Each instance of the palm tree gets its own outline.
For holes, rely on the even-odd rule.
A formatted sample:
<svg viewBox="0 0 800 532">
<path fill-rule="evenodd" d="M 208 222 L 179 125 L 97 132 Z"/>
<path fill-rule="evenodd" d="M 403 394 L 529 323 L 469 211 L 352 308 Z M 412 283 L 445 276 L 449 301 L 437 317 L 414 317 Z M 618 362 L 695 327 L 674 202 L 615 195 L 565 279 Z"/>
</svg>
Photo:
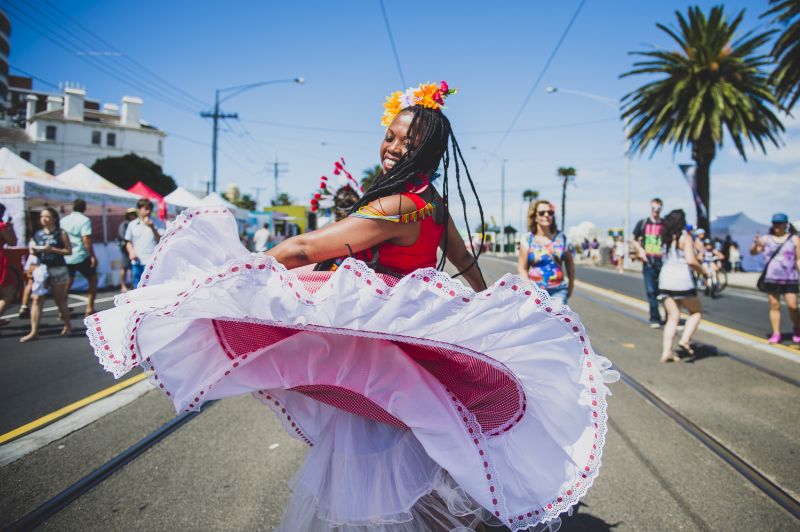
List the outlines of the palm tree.
<svg viewBox="0 0 800 532">
<path fill-rule="evenodd" d="M 271 200 L 272 206 L 288 206 L 293 205 L 293 199 L 286 193 L 280 193 L 276 198 Z"/>
<path fill-rule="evenodd" d="M 377 164 L 372 167 L 366 169 L 362 172 L 362 176 L 361 185 L 366 192 L 374 182 L 377 177 L 381 174 L 382 170 L 381 165 Z"/>
<path fill-rule="evenodd" d="M 773 21 L 786 27 L 785 31 L 779 36 L 774 45 L 771 53 L 777 64 L 771 75 L 771 80 L 775 87 L 776 98 L 784 105 L 787 112 L 791 110 L 800 97 L 800 0 L 770 0 L 771 8 L 761 16 L 775 15 Z"/>
<path fill-rule="evenodd" d="M 631 53 L 646 58 L 633 64 L 634 69 L 620 77 L 642 74 L 659 74 L 661 79 L 645 84 L 622 98 L 622 118 L 626 123 L 631 153 L 642 153 L 652 143 L 652 153 L 667 144 L 672 144 L 675 152 L 689 145 L 694 162 L 697 193 L 706 211 L 698 204 L 698 225 L 709 231 L 710 166 L 723 140 L 723 130 L 727 131 L 742 158 L 746 160 L 743 141 L 745 137 L 754 148 L 757 144 L 765 153 L 765 138 L 779 146 L 779 134 L 785 129 L 772 110 L 776 103 L 764 68 L 772 59 L 767 55 L 760 55 L 758 51 L 769 39 L 771 32 L 755 34 L 751 31 L 734 40 L 734 36 L 743 18 L 743 10 L 730 22 L 725 18 L 722 6 L 712 7 L 707 17 L 698 7 L 689 7 L 688 19 L 676 11 L 679 28 L 672 29 L 660 24 L 656 26 L 669 35 L 680 47 L 675 51 L 661 50 Z"/>
<path fill-rule="evenodd" d="M 527 190 L 523 191 L 522 196 L 523 200 L 528 201 L 529 205 L 539 197 L 539 195 L 538 191 L 533 190 L 529 189 L 525 189 Z"/>
<path fill-rule="evenodd" d="M 568 183 L 573 181 L 576 175 L 576 171 L 574 167 L 559 167 L 557 170 L 557 176 L 561 179 L 562 183 L 561 215 L 561 220 L 562 228 L 566 228 L 565 210 L 566 198 L 566 189 Z"/>
</svg>

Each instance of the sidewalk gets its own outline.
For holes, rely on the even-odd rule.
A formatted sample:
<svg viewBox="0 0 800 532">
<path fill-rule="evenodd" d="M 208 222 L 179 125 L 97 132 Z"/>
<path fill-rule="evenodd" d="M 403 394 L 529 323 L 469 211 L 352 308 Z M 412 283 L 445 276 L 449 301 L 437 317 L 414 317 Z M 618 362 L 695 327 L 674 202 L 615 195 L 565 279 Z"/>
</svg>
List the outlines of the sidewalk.
<svg viewBox="0 0 800 532">
<path fill-rule="evenodd" d="M 761 272 L 727 272 L 728 286 L 743 289 L 757 291 L 756 282 Z M 595 266 L 589 261 L 577 260 L 575 264 L 585 267 L 593 267 L 610 270 L 614 270 L 614 266 L 607 264 Z M 624 269 L 627 272 L 641 273 L 642 267 L 642 263 L 637 260 Z M 487 252 L 486 255 L 509 260 L 515 260 L 517 255 L 491 252 Z"/>
<path fill-rule="evenodd" d="M 728 286 L 757 291 L 756 285 L 760 272 L 727 272 Z M 631 266 L 625 268 L 625 272 L 633 272 L 640 273 L 642 269 L 642 263 L 638 261 L 631 263 Z M 609 265 L 606 265 L 598 267 L 602 268 L 613 269 L 613 267 Z M 579 262 L 576 264 L 580 264 L 584 266 L 592 266 L 588 263 Z"/>
</svg>

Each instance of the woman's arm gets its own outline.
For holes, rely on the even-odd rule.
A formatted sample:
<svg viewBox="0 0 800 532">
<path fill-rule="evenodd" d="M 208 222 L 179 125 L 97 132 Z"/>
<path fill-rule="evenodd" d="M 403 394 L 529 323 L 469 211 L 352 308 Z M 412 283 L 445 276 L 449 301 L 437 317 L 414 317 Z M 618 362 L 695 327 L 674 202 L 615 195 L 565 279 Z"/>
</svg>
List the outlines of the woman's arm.
<svg viewBox="0 0 800 532">
<path fill-rule="evenodd" d="M 691 238 L 685 234 L 681 236 L 682 241 L 681 246 L 687 265 L 700 274 L 704 274 L 704 271 L 696 256 L 694 246 Z"/>
<path fill-rule="evenodd" d="M 575 269 L 573 257 L 571 250 L 567 247 L 564 254 L 566 268 L 568 277 L 568 297 L 571 297 L 574 289 L 575 277 Z"/>
<path fill-rule="evenodd" d="M 67 256 L 72 254 L 72 247 L 66 232 L 61 231 L 61 238 L 64 248 L 58 248 L 51 246 L 46 246 L 44 251 L 61 255 Z"/>
<path fill-rule="evenodd" d="M 415 241 L 419 233 L 420 223 L 409 224 L 377 219 L 366 219 L 352 216 L 317 230 L 289 238 L 264 253 L 273 257 L 287 268 L 291 269 L 358 252 L 384 242 L 396 239 Z M 417 208 L 408 199 L 404 200 L 398 195 L 382 199 L 380 204 L 376 201 L 370 204 L 374 209 L 391 214 L 411 212 Z"/>
<path fill-rule="evenodd" d="M 528 248 L 521 245 L 524 239 L 520 241 L 518 256 L 517 266 L 518 270 L 518 274 L 523 278 L 528 279 Z"/>
<path fill-rule="evenodd" d="M 476 292 L 486 289 L 486 284 L 478 268 L 473 255 L 466 247 L 451 217 L 448 217 L 447 228 L 447 258 L 459 272 L 462 272 L 463 277 Z M 444 234 L 440 243 L 440 248 L 444 247 Z"/>
<path fill-rule="evenodd" d="M 800 237 L 796 235 L 794 236 L 793 237 L 795 242 L 795 246 L 796 266 L 798 271 L 800 271 Z"/>
<path fill-rule="evenodd" d="M 0 233 L 0 237 L 2 240 L 0 244 L 4 243 L 10 246 L 16 246 L 17 242 L 17 238 L 13 226 L 10 221 L 3 229 Z"/>
</svg>

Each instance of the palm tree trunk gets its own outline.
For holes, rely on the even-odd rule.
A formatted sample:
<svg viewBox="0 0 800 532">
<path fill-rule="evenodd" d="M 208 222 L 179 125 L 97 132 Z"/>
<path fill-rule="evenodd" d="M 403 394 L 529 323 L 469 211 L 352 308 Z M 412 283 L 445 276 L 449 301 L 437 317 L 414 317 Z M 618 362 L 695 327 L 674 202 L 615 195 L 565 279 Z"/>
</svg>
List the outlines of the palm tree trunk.
<svg viewBox="0 0 800 532">
<path fill-rule="evenodd" d="M 566 191 L 568 180 L 568 176 L 563 176 L 562 192 L 561 211 L 562 229 L 566 229 L 565 208 L 565 203 Z"/>
<path fill-rule="evenodd" d="M 695 170 L 695 184 L 699 198 L 705 208 L 705 213 L 703 213 L 699 206 L 696 206 L 697 216 L 697 225 L 705 230 L 707 235 L 711 236 L 710 225 L 710 167 L 715 156 L 716 148 L 713 140 L 709 137 L 703 137 L 693 144 L 692 151 L 692 157 L 696 165 Z"/>
</svg>

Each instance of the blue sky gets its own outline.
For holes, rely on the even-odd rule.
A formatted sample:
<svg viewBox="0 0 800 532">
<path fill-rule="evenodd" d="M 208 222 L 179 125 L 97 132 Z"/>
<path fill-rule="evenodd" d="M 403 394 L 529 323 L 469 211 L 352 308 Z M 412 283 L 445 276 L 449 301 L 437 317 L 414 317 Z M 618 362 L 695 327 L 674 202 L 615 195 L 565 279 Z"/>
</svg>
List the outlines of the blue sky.
<svg viewBox="0 0 800 532">
<path fill-rule="evenodd" d="M 243 93 L 226 102 L 223 109 L 241 117 L 223 126 L 218 176 L 220 191 L 233 184 L 254 195 L 258 186 L 262 202 L 275 192 L 268 164 L 276 157 L 288 163 L 289 172 L 281 176 L 280 188 L 305 202 L 338 157 L 344 156 L 354 175 L 377 163 L 382 103 L 386 94 L 403 88 L 378 1 L 217 2 L 187 1 L 94 2 L 63 0 L 1 1 L 0 5 L 12 20 L 10 65 L 54 84 L 69 81 L 84 85 L 90 98 L 118 104 L 123 94 L 143 97 L 142 118 L 167 131 L 164 170 L 187 188 L 203 188 L 210 174 L 211 123 L 198 113 L 210 109 L 215 89 L 266 80 L 305 77 L 306 84 L 275 84 Z M 655 22 L 674 23 L 674 12 L 696 4 L 706 10 L 718 2 L 588 1 L 510 133 L 502 139 L 579 4 L 579 0 L 552 2 L 390 2 L 384 1 L 407 85 L 444 79 L 461 91 L 448 101 L 448 114 L 478 186 L 485 211 L 500 223 L 500 160 L 506 160 L 506 222 L 520 227 L 523 189 L 530 188 L 555 201 L 561 201 L 556 168 L 567 165 L 577 168 L 576 186 L 568 188 L 567 225 L 588 220 L 604 228 L 623 225 L 624 139 L 616 108 L 566 91 L 583 91 L 616 100 L 646 80 L 620 77 L 635 61 L 627 52 L 671 45 L 666 35 L 655 27 Z M 726 142 L 712 166 L 712 216 L 744 211 L 762 223 L 779 209 L 799 219 L 800 121 L 787 118 L 783 148 L 770 147 L 766 156 L 751 151 L 745 163 Z M 676 165 L 691 158 L 668 151 L 634 159 L 631 165 L 632 220 L 645 215 L 649 197 L 662 196 L 667 210 L 682 206 L 693 219 L 691 195 Z M 757 17 L 767 8 L 765 1 L 726 1 L 728 14 L 747 9 L 744 30 L 765 24 Z M 53 10 L 51 4 L 64 11 L 113 48 L 81 32 Z M 129 58 L 160 76 L 159 80 L 131 65 Z M 555 94 L 545 92 L 548 84 L 565 90 Z M 43 32 L 65 45 L 67 51 L 43 36 Z M 38 89 L 54 89 L 36 81 Z M 103 70 L 86 63 L 88 57 Z"/>
</svg>

